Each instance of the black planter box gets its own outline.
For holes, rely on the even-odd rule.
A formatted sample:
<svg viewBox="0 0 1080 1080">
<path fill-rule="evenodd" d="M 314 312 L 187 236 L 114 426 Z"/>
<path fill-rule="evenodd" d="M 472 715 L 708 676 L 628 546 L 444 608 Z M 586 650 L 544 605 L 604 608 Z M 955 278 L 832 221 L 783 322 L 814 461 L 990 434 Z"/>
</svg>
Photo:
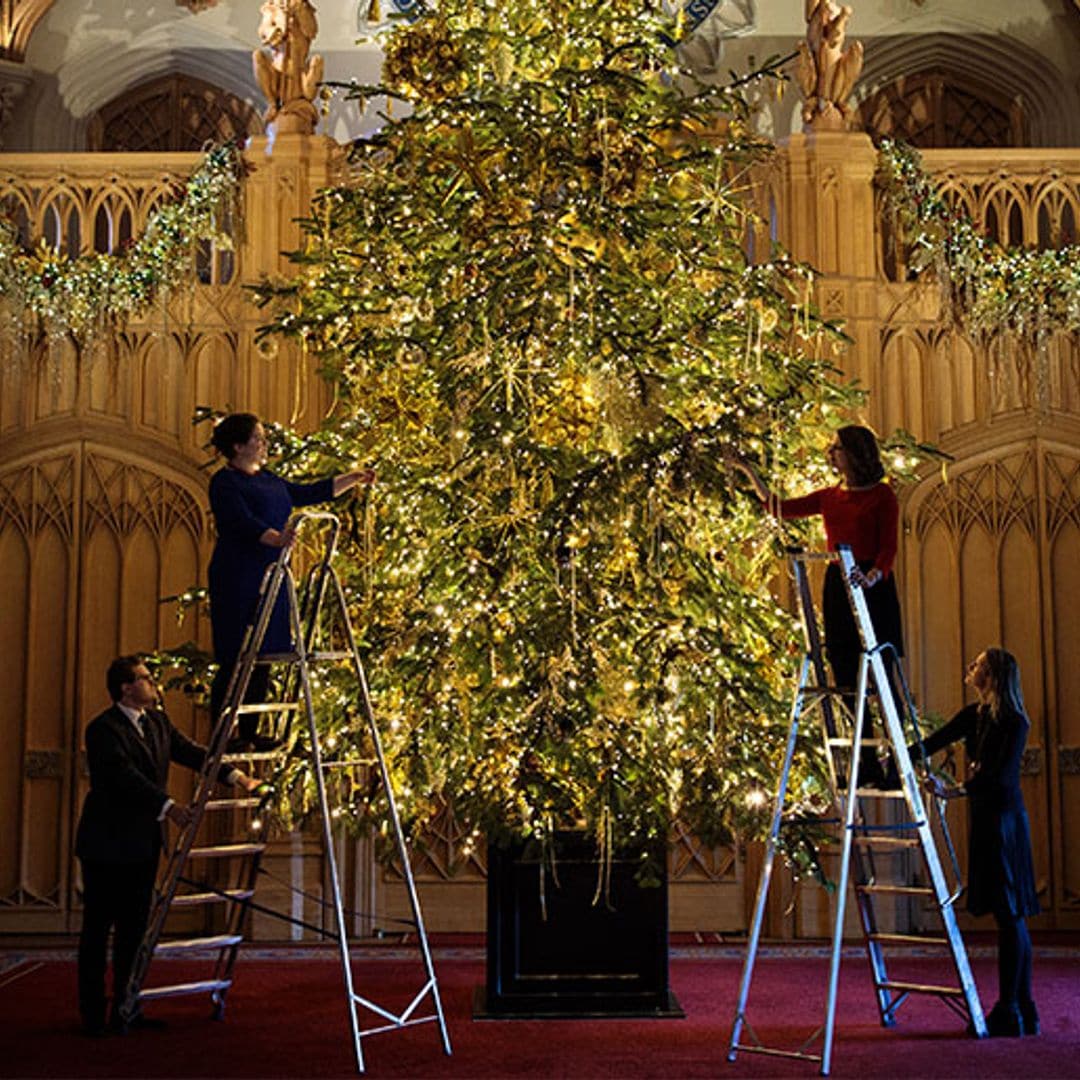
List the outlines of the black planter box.
<svg viewBox="0 0 1080 1080">
<path fill-rule="evenodd" d="M 669 988 L 666 859 L 657 857 L 665 878 L 656 886 L 641 886 L 633 879 L 640 861 L 616 856 L 611 865 L 610 888 L 594 903 L 600 869 L 592 837 L 570 832 L 557 837 L 555 875 L 549 865 L 544 865 L 537 845 L 504 848 L 489 845 L 487 888 L 487 983 L 474 996 L 475 1019 L 645 1017 L 681 1017 L 685 1016 Z"/>
</svg>

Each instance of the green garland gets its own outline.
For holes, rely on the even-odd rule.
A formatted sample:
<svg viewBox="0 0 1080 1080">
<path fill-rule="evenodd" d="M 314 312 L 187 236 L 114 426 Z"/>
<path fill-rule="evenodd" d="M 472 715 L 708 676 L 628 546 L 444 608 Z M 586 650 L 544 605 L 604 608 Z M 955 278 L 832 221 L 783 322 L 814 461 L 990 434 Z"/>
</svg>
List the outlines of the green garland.
<svg viewBox="0 0 1080 1080">
<path fill-rule="evenodd" d="M 879 178 L 889 209 L 896 215 L 909 250 L 913 270 L 933 269 L 941 286 L 945 317 L 982 342 L 1005 330 L 1038 350 L 1054 332 L 1072 333 L 1080 329 L 1080 246 L 1071 245 L 1055 250 L 1004 247 L 982 234 L 967 214 L 950 205 L 940 192 L 938 182 L 928 174 L 918 153 L 911 147 L 885 140 L 880 149 Z"/>
<path fill-rule="evenodd" d="M 36 250 L 28 251 L 19 244 L 18 230 L 11 219 L 0 220 L 0 319 L 7 329 L 23 340 L 42 334 L 53 340 L 68 336 L 83 344 L 107 325 L 121 323 L 146 311 L 161 293 L 189 277 L 195 245 L 204 240 L 230 250 L 243 169 L 239 146 L 228 144 L 211 149 L 183 186 L 181 197 L 151 213 L 143 235 L 119 254 L 92 253 L 69 259 L 42 240 Z"/>
</svg>

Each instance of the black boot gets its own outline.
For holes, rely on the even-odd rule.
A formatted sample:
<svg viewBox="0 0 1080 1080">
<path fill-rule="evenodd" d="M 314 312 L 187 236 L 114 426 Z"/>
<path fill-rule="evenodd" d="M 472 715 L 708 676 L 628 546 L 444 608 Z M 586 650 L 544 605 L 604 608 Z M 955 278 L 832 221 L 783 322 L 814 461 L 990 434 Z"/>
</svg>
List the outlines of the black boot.
<svg viewBox="0 0 1080 1080">
<path fill-rule="evenodd" d="M 987 1018 L 987 1024 L 988 1032 L 991 1037 L 1018 1037 L 1023 1034 L 1024 1028 L 1019 1006 L 1015 1004 L 1004 1004 L 999 1001 L 994 1006 Z"/>
<path fill-rule="evenodd" d="M 1021 1001 L 1019 1005 L 1024 1035 L 1038 1035 L 1040 1032 L 1040 1024 L 1038 1012 L 1035 1004 L 1033 1000 L 1029 1000 L 1025 1002 Z"/>
</svg>

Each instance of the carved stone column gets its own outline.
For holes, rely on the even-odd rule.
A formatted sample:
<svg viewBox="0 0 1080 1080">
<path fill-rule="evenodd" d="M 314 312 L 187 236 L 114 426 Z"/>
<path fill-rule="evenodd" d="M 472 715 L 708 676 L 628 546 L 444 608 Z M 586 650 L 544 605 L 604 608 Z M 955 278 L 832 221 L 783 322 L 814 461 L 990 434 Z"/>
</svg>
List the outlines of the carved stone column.
<svg viewBox="0 0 1080 1080">
<path fill-rule="evenodd" d="M 299 249 L 303 237 L 297 220 L 310 216 L 312 199 L 318 191 L 337 182 L 345 159 L 345 148 L 326 136 L 279 133 L 274 139 L 262 136 L 251 139 L 245 157 L 252 170 L 245 183 L 245 234 L 241 252 L 242 279 L 251 284 L 265 276 L 289 277 L 296 272 L 285 253 Z M 250 363 L 246 365 L 247 409 L 305 430 L 316 425 L 325 413 L 329 392 L 297 345 L 270 338 L 256 346 L 254 336 L 256 327 L 267 320 L 266 312 L 253 312 L 244 349 L 250 353 Z"/>
<path fill-rule="evenodd" d="M 877 318 L 878 288 L 876 265 L 874 178 L 877 154 L 867 134 L 850 132 L 808 132 L 793 135 L 782 141 L 779 157 L 780 173 L 776 193 L 779 240 L 796 257 L 817 269 L 817 302 L 824 316 L 841 321 L 855 342 L 839 359 L 840 366 L 872 391 L 868 418 L 873 424 L 877 411 L 873 393 L 878 349 Z"/>
</svg>

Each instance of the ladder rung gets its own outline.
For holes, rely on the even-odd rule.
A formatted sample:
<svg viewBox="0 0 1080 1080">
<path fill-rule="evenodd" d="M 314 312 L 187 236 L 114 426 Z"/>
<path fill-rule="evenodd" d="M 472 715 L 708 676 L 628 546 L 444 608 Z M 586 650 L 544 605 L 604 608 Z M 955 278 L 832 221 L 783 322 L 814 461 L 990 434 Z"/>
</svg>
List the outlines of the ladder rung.
<svg viewBox="0 0 1080 1080">
<path fill-rule="evenodd" d="M 840 562 L 840 557 L 838 553 L 833 551 L 824 551 L 810 550 L 797 546 L 787 546 L 784 551 L 793 561 L 802 562 Z"/>
<path fill-rule="evenodd" d="M 180 907 L 191 907 L 204 905 L 216 902 L 233 901 L 239 901 L 249 899 L 254 894 L 252 889 L 230 889 L 217 892 L 210 892 L 179 894 L 174 896 L 171 906 L 175 908 Z"/>
<path fill-rule="evenodd" d="M 146 1001 L 227 989 L 233 984 L 231 979 L 212 979 L 179 984 L 156 986 L 142 989 L 139 994 L 139 1001 Z"/>
<path fill-rule="evenodd" d="M 159 941 L 155 948 L 155 955 L 162 953 L 173 953 L 204 950 L 223 949 L 239 943 L 243 940 L 242 935 L 223 934 L 201 938 L 177 939 L 166 941 Z"/>
<path fill-rule="evenodd" d="M 262 803 L 262 799 L 258 797 L 243 797 L 245 798 L 227 799 L 216 799 L 208 800 L 203 809 L 208 812 L 232 809 L 238 809 L 253 808 L 258 806 Z"/>
<path fill-rule="evenodd" d="M 317 662 L 353 659 L 353 653 L 348 650 L 316 650 L 308 653 L 308 657 L 309 661 Z"/>
<path fill-rule="evenodd" d="M 377 763 L 377 758 L 362 758 L 358 759 L 322 761 L 322 769 L 357 767 L 374 767 Z"/>
<path fill-rule="evenodd" d="M 822 1055 L 765 1046 L 756 1044 L 736 1044 L 730 1048 L 732 1052 L 744 1052 L 807 1061 L 816 1063 L 822 1060 Z"/>
<path fill-rule="evenodd" d="M 947 946 L 949 942 L 948 938 L 923 935 L 883 932 L 876 932 L 868 935 L 870 940 L 884 943 L 941 946 Z"/>
<path fill-rule="evenodd" d="M 889 740 L 881 738 L 862 738 L 859 745 L 863 748 L 885 747 L 891 745 Z M 835 737 L 831 737 L 826 740 L 829 746 L 847 748 L 851 748 L 851 737 L 846 737 L 839 736 Z"/>
<path fill-rule="evenodd" d="M 188 854 L 188 858 L 225 858 L 237 856 L 245 856 L 260 853 L 265 850 L 266 844 L 246 843 L 235 843 L 191 848 Z"/>
<path fill-rule="evenodd" d="M 236 715 L 266 714 L 280 712 L 297 712 L 300 704 L 296 702 L 264 702 L 253 704 L 243 704 L 235 708 Z"/>
<path fill-rule="evenodd" d="M 224 764 L 240 761 L 263 761 L 280 759 L 286 750 L 284 746 L 276 750 L 270 751 L 243 751 L 227 753 L 222 756 L 221 760 Z"/>
<path fill-rule="evenodd" d="M 920 839 L 913 837 L 875 836 L 857 836 L 853 838 L 855 844 L 861 847 L 904 849 L 914 849 L 920 847 Z M 864 826 L 853 826 L 861 829 Z"/>
<path fill-rule="evenodd" d="M 927 886 L 919 886 L 888 884 L 856 884 L 855 888 L 858 892 L 894 895 L 910 895 L 935 896 L 933 889 Z"/>
<path fill-rule="evenodd" d="M 905 793 L 901 788 L 891 789 L 867 788 L 860 787 L 856 789 L 856 797 L 861 798 L 896 799 L 904 799 Z"/>
<path fill-rule="evenodd" d="M 879 989 L 895 990 L 908 992 L 955 996 L 964 996 L 964 989 L 957 987 L 922 984 L 891 980 L 876 984 Z"/>
<path fill-rule="evenodd" d="M 873 822 L 854 823 L 852 827 L 857 830 L 863 830 L 866 835 L 887 835 L 921 828 L 927 823 L 924 821 L 902 821 L 893 823 Z"/>
</svg>

